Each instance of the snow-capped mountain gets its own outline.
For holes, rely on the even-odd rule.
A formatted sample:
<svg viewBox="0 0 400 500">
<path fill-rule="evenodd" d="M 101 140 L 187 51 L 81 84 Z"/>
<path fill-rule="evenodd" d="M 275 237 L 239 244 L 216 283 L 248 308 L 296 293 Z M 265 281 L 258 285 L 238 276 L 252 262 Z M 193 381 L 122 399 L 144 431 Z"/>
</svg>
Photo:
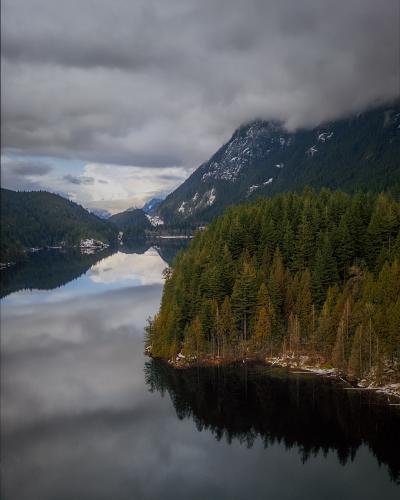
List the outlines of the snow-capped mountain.
<svg viewBox="0 0 400 500">
<path fill-rule="evenodd" d="M 229 141 L 160 204 L 156 212 L 167 224 L 208 222 L 228 205 L 261 195 L 266 196 L 285 191 L 300 190 L 307 185 L 317 188 L 326 187 L 351 191 L 362 189 L 377 191 L 393 187 L 396 183 L 400 186 L 400 102 L 366 112 L 356 116 L 321 125 L 312 129 L 289 132 L 277 123 L 256 120 L 237 129 Z"/>
<path fill-rule="evenodd" d="M 235 182 L 241 175 L 241 173 L 257 161 L 262 160 L 272 151 L 278 149 L 278 150 L 290 145 L 291 139 L 278 125 L 273 123 L 260 121 L 256 121 L 248 125 L 240 127 L 234 134 L 231 139 L 225 146 L 221 155 L 215 155 L 210 162 L 206 171 L 202 176 L 202 181 L 209 179 L 214 179 L 231 181 Z"/>
</svg>

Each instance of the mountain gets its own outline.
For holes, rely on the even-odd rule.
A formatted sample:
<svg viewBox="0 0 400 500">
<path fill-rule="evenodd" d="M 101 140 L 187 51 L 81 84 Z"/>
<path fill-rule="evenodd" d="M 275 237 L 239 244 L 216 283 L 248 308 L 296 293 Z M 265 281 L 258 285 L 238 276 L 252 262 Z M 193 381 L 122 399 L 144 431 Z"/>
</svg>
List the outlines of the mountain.
<svg viewBox="0 0 400 500">
<path fill-rule="evenodd" d="M 151 229 L 151 224 L 142 209 L 128 209 L 126 211 L 112 215 L 109 220 L 111 222 L 115 224 L 120 230 L 125 231 L 128 227 L 132 226 L 136 226 L 145 229 Z"/>
<path fill-rule="evenodd" d="M 112 215 L 109 220 L 116 225 L 118 229 L 124 233 L 124 241 L 143 238 L 146 230 L 151 230 L 153 226 L 148 218 L 142 209 L 128 209 L 126 211 Z"/>
<path fill-rule="evenodd" d="M 109 219 L 111 217 L 111 213 L 108 211 L 104 209 L 100 209 L 94 208 L 96 209 L 90 209 L 89 212 L 95 215 L 99 218 L 105 220 Z"/>
<path fill-rule="evenodd" d="M 32 247 L 54 246 L 64 242 L 65 246 L 73 246 L 78 244 L 81 239 L 91 238 L 112 244 L 116 239 L 116 228 L 111 224 L 98 218 L 79 205 L 56 194 L 50 193 L 44 191 L 18 192 L 1 188 L 1 254 L 0 258 L 2 262 L 17 260 L 22 257 L 25 251 Z"/>
<path fill-rule="evenodd" d="M 353 192 L 362 189 L 376 192 L 400 185 L 400 101 L 391 105 L 368 111 L 353 117 L 332 122 L 307 130 L 288 132 L 278 123 L 257 120 L 238 128 L 228 142 L 224 145 L 206 162 L 201 165 L 190 177 L 161 203 L 156 213 L 168 224 L 197 223 L 208 222 L 227 206 L 247 199 L 289 191 L 300 191 L 307 185 L 317 188 L 325 187 Z"/>
<path fill-rule="evenodd" d="M 152 199 L 145 203 L 145 204 L 142 208 L 143 212 L 146 214 L 150 215 L 154 215 L 158 206 L 162 203 L 163 199 L 161 198 L 152 198 Z"/>
</svg>

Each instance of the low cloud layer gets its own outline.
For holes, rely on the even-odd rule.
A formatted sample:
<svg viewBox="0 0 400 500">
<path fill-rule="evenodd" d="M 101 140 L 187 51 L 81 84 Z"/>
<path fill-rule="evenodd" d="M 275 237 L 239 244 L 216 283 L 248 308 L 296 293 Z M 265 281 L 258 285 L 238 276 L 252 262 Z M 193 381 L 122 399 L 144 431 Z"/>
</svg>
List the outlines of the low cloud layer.
<svg viewBox="0 0 400 500">
<path fill-rule="evenodd" d="M 398 0 L 349 0 L 345 2 L 312 0 L 300 1 L 212 0 L 112 0 L 55 2 L 51 0 L 3 0 L 2 5 L 2 143 L 5 154 L 48 156 L 92 163 L 149 167 L 195 167 L 207 159 L 239 124 L 257 117 L 281 120 L 290 128 L 315 125 L 320 122 L 349 114 L 397 97 L 399 93 L 399 6 Z"/>
</svg>

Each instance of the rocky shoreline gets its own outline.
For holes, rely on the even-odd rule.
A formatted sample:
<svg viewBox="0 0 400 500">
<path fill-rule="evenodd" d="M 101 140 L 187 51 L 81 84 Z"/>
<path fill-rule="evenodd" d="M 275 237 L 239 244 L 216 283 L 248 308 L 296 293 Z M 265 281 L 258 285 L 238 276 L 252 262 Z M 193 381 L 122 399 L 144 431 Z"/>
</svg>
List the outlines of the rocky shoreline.
<svg viewBox="0 0 400 500">
<path fill-rule="evenodd" d="M 194 358 L 188 359 L 182 354 L 178 353 L 177 357 L 167 360 L 168 364 L 177 369 L 184 369 L 196 366 L 221 366 L 239 362 L 244 363 L 248 363 L 257 362 L 265 364 L 266 366 L 286 368 L 293 373 L 309 373 L 314 375 L 332 378 L 342 381 L 346 385 L 345 390 L 369 390 L 394 398 L 397 402 L 388 404 L 400 406 L 400 374 L 394 382 L 389 375 L 384 373 L 383 382 L 379 383 L 373 375 L 371 377 L 360 379 L 351 379 L 341 372 L 339 369 L 325 365 L 321 363 L 311 363 L 309 356 L 302 356 L 296 357 L 292 355 L 261 358 L 257 357 L 235 358 L 230 359 L 209 357 L 198 359 Z M 146 348 L 145 354 L 152 358 L 151 349 Z"/>
<path fill-rule="evenodd" d="M 374 376 L 367 378 L 359 379 L 351 379 L 336 368 L 322 366 L 318 364 L 309 364 L 307 356 L 302 356 L 297 360 L 291 357 L 285 356 L 280 357 L 265 358 L 265 363 L 272 366 L 286 367 L 292 371 L 296 369 L 303 373 L 310 373 L 321 376 L 333 378 L 340 380 L 349 386 L 345 389 L 352 390 L 370 390 L 393 397 L 398 398 L 400 403 L 400 382 L 379 383 Z"/>
</svg>

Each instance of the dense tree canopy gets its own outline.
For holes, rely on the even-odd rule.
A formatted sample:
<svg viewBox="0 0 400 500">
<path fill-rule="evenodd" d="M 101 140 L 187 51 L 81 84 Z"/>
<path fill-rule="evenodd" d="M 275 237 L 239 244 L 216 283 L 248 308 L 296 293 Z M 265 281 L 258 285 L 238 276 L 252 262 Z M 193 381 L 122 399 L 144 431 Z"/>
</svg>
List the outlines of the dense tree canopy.
<svg viewBox="0 0 400 500">
<path fill-rule="evenodd" d="M 165 273 L 165 284 L 160 311 L 147 327 L 147 341 L 153 356 L 169 358 L 182 351 L 192 360 L 208 357 L 238 358 L 245 356 L 269 356 L 281 354 L 308 355 L 339 368 L 357 378 L 373 371 L 378 373 L 386 363 L 398 369 L 400 354 L 400 203 L 387 194 L 376 195 L 359 193 L 352 195 L 324 190 L 319 193 L 307 188 L 301 195 L 285 194 L 230 208 L 204 231 L 197 234 L 187 251 L 178 256 L 174 266 Z"/>
</svg>

